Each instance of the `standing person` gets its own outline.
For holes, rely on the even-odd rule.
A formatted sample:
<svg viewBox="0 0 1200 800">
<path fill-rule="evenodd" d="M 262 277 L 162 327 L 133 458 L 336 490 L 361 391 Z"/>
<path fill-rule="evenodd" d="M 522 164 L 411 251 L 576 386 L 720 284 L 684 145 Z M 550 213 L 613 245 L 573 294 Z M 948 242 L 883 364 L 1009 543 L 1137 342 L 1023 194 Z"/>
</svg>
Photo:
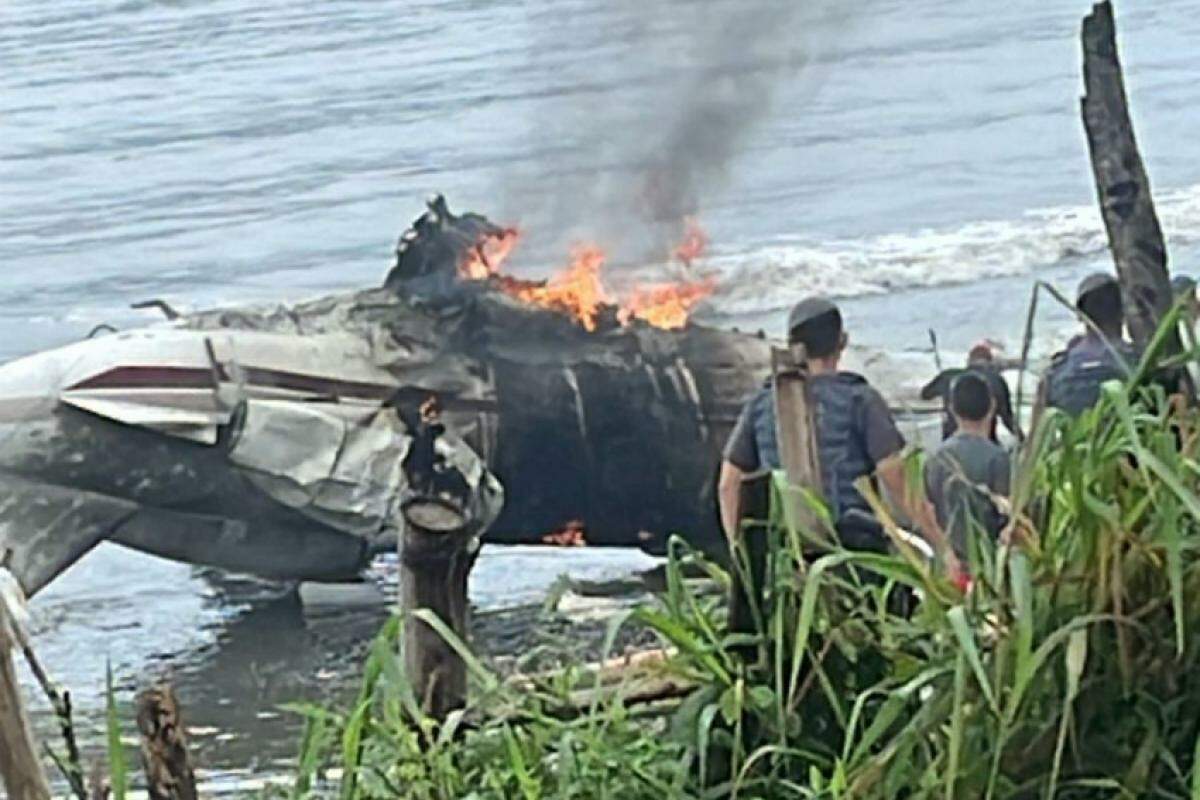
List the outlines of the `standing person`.
<svg viewBox="0 0 1200 800">
<path fill-rule="evenodd" d="M 969 370 L 980 374 L 987 381 L 996 402 L 996 411 L 989 436 L 993 441 L 997 441 L 996 430 L 996 420 L 1002 421 L 1006 429 L 1019 441 L 1023 439 L 1023 434 L 1016 419 L 1012 406 L 1010 390 L 990 344 L 985 341 L 977 344 L 969 351 L 965 368 L 947 368 L 934 377 L 921 391 L 921 399 L 929 400 L 939 396 L 943 402 L 942 437 L 948 440 L 955 432 L 957 424 L 950 408 L 950 388 L 954 380 Z"/>
<path fill-rule="evenodd" d="M 815 408 L 816 437 L 824 496 L 829 505 L 841 543 L 851 549 L 884 550 L 885 533 L 854 484 L 864 476 L 874 476 L 885 486 L 894 502 L 904 503 L 906 492 L 901 452 L 906 445 L 882 396 L 860 375 L 838 369 L 847 340 L 839 308 L 826 298 L 811 297 L 795 305 L 788 317 L 788 341 L 805 347 L 809 373 L 808 381 Z M 741 482 L 746 473 L 780 467 L 773 387 L 769 382 L 750 399 L 740 416 L 725 449 L 718 489 L 722 525 L 731 539 L 737 534 L 740 517 L 738 505 Z"/>
<path fill-rule="evenodd" d="M 1039 387 L 1035 421 L 1044 407 L 1055 407 L 1074 417 L 1093 406 L 1099 398 L 1100 386 L 1106 381 L 1128 379 L 1140 356 L 1136 348 L 1123 337 L 1123 304 L 1120 285 L 1111 274 L 1095 273 L 1084 279 L 1077 289 L 1076 307 L 1091 323 L 1083 334 L 1076 336 L 1065 350 L 1055 355 Z"/>
<path fill-rule="evenodd" d="M 991 439 L 996 413 L 996 404 L 987 377 L 969 370 L 955 378 L 949 390 L 950 410 L 956 421 L 956 431 L 925 461 L 924 476 L 926 493 L 938 524 L 931 537 L 952 578 L 966 575 L 961 565 L 968 560 L 970 539 L 981 534 L 994 541 L 1005 522 L 990 495 L 1005 496 L 1009 494 L 1011 465 L 1007 452 Z"/>
</svg>

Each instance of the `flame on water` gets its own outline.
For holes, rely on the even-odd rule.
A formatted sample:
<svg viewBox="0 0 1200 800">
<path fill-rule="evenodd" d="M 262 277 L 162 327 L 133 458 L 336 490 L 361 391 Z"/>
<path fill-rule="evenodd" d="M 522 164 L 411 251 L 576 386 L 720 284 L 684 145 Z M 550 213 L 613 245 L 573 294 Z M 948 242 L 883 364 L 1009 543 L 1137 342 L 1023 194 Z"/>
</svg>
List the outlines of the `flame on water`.
<svg viewBox="0 0 1200 800">
<path fill-rule="evenodd" d="M 683 328 L 687 324 L 692 308 L 713 293 L 717 287 L 716 277 L 711 276 L 694 282 L 650 284 L 638 285 L 623 301 L 617 318 L 624 324 L 633 319 L 640 319 L 656 327 L 668 329 Z"/>
<path fill-rule="evenodd" d="M 486 236 L 474 247 L 470 249 L 458 269 L 460 279 L 481 281 L 499 273 L 503 264 L 516 246 L 520 237 L 519 231 L 514 228 L 507 228 L 500 233 Z"/>
<path fill-rule="evenodd" d="M 467 256 L 459 266 L 459 278 L 472 281 L 491 281 L 496 288 L 527 304 L 553 310 L 572 318 L 588 331 L 597 330 L 604 309 L 610 308 L 619 324 L 627 325 L 638 319 L 657 328 L 675 329 L 685 327 L 693 308 L 717 289 L 716 277 L 711 276 L 699 279 L 636 285 L 619 299 L 604 284 L 601 274 L 606 257 L 605 251 L 595 244 L 579 245 L 573 248 L 569 265 L 545 281 L 526 281 L 502 274 L 500 269 L 520 239 L 517 229 L 507 229 L 500 234 L 485 237 Z M 684 238 L 674 250 L 674 256 L 689 266 L 706 251 L 708 236 L 694 219 L 687 218 Z"/>
<path fill-rule="evenodd" d="M 682 239 L 675 248 L 674 253 L 675 258 L 689 266 L 694 261 L 704 255 L 709 243 L 708 235 L 694 217 L 686 217 L 684 221 L 685 230 Z"/>
</svg>

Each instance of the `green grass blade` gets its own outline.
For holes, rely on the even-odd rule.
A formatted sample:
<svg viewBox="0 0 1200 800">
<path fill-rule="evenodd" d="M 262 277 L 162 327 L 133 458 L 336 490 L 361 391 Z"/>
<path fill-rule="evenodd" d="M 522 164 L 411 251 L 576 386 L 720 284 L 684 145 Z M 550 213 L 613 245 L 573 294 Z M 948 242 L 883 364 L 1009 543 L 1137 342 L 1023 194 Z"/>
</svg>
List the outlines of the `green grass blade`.
<svg viewBox="0 0 1200 800">
<path fill-rule="evenodd" d="M 1191 800 L 1200 800 L 1200 734 L 1198 734 L 1193 749 L 1192 774 L 1191 773 L 1190 792 Z"/>
<path fill-rule="evenodd" d="M 793 643 L 792 665 L 790 678 L 788 682 L 788 708 L 794 708 L 800 686 L 799 675 L 805 656 L 816 613 L 820 589 L 826 572 L 853 559 L 855 554 L 848 552 L 842 552 L 822 557 L 816 561 L 806 577 Z"/>
<path fill-rule="evenodd" d="M 966 659 L 973 672 L 983 694 L 989 705 L 999 717 L 1000 712 L 993 689 L 988 678 L 972 629 L 966 618 L 966 613 L 964 607 L 960 605 L 950 609 L 947 613 L 953 632 Z"/>
<path fill-rule="evenodd" d="M 962 750 L 965 724 L 965 710 L 964 706 L 967 671 L 966 656 L 960 651 L 955 658 L 953 706 L 947 753 L 947 765 L 944 782 L 945 789 L 944 800 L 954 800 L 955 790 Z"/>
<path fill-rule="evenodd" d="M 106 662 L 106 736 L 109 772 L 113 800 L 125 800 L 128 787 L 128 766 L 121 733 L 121 728 L 116 703 L 111 662 Z"/>
</svg>

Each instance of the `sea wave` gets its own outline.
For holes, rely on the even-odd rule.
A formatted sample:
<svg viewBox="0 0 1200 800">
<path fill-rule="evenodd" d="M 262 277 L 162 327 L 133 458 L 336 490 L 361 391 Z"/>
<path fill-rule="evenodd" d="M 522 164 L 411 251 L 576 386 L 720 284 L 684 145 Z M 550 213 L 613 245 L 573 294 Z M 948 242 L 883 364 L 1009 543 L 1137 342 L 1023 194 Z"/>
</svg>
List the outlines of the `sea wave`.
<svg viewBox="0 0 1200 800">
<path fill-rule="evenodd" d="M 1102 255 L 1108 245 L 1099 210 L 1095 205 L 1032 210 L 1015 219 L 971 222 L 954 228 L 920 230 L 855 239 L 783 238 L 749 249 L 716 253 L 709 264 L 721 274 L 720 289 L 712 301 L 716 311 L 729 314 L 759 314 L 786 308 L 805 295 L 817 293 L 835 297 L 852 297 L 1035 273 Z M 1200 242 L 1200 184 L 1158 193 L 1155 203 L 1170 247 Z"/>
</svg>

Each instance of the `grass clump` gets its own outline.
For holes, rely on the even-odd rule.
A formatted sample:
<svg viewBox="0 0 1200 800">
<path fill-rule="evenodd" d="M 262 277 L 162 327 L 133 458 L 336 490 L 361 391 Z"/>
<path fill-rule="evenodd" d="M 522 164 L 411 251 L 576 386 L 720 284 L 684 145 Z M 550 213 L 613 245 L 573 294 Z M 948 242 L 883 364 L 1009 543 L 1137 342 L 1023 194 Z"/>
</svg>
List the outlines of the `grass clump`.
<svg viewBox="0 0 1200 800">
<path fill-rule="evenodd" d="M 427 798 L 1045 798 L 1200 797 L 1200 557 L 1200 414 L 1171 403 L 1160 388 L 1134 388 L 1107 384 L 1097 407 L 1076 420 L 1051 412 L 1041 422 L 1019 465 L 1004 543 L 972 548 L 974 588 L 964 595 L 903 548 L 891 556 L 834 550 L 805 557 L 805 536 L 776 514 L 767 529 L 766 593 L 749 632 L 730 633 L 726 603 L 710 584 L 729 589 L 732 574 L 675 540 L 671 545 L 666 592 L 632 619 L 653 629 L 673 653 L 665 669 L 696 688 L 682 700 L 645 706 L 627 703 L 620 688 L 599 694 L 583 709 L 574 701 L 584 677 L 576 667 L 517 689 L 472 662 L 477 687 L 470 707 L 438 724 L 422 716 L 396 656 L 396 623 L 388 627 L 371 656 L 358 702 L 345 714 L 311 709 L 296 795 L 313 794 L 318 772 L 332 765 L 341 768 L 340 796 Z M 914 611 L 897 607 L 898 586 L 920 594 Z M 709 592 L 685 577 L 698 569 L 709 577 Z M 788 490 L 777 484 L 777 507 Z"/>
</svg>

